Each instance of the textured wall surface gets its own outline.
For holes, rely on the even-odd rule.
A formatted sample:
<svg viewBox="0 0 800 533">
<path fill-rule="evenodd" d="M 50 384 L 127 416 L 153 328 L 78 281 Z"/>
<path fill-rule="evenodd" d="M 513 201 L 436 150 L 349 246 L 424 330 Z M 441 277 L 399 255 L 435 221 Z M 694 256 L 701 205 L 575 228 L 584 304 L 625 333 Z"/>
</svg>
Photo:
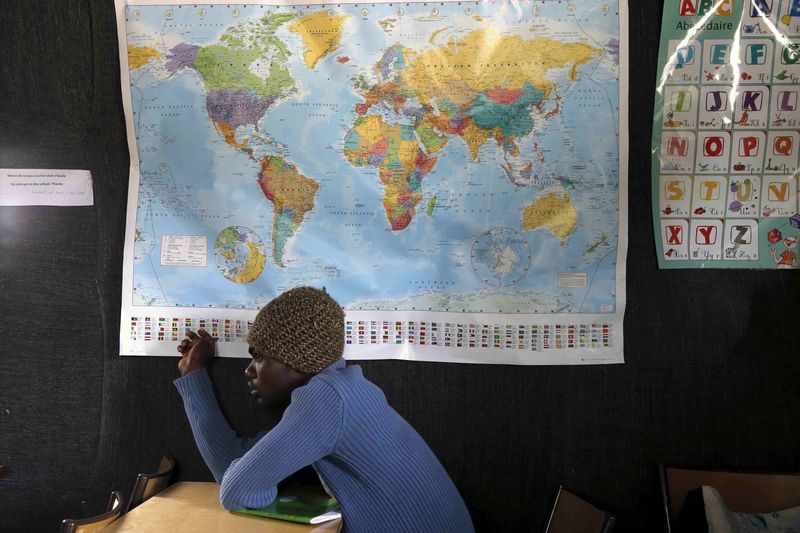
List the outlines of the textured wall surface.
<svg viewBox="0 0 800 533">
<path fill-rule="evenodd" d="M 800 413 L 798 338 L 800 278 L 796 272 L 658 271 L 652 235 L 649 148 L 661 2 L 631 0 L 630 235 L 625 333 L 626 365 L 597 367 L 521 367 L 417 363 L 390 361 L 361 363 L 367 376 L 385 389 L 388 400 L 430 442 L 462 493 L 480 531 L 542 531 L 559 483 L 618 513 L 620 531 L 664 531 L 657 464 L 729 469 L 800 471 Z M 0 207 L 0 462 L 7 470 L 0 478 L 0 531 L 53 531 L 64 517 L 100 513 L 112 489 L 129 494 L 137 472 L 153 470 L 165 450 L 177 457 L 180 480 L 211 480 L 193 441 L 173 384 L 177 359 L 117 357 L 123 240 L 129 164 L 120 92 L 118 52 L 113 3 L 109 0 L 3 1 L 0 7 L 0 168 L 90 168 L 94 181 L 94 207 Z M 250 434 L 275 421 L 277 414 L 256 410 L 242 379 L 245 360 L 219 360 L 212 370 L 223 408 L 237 430 Z"/>
</svg>

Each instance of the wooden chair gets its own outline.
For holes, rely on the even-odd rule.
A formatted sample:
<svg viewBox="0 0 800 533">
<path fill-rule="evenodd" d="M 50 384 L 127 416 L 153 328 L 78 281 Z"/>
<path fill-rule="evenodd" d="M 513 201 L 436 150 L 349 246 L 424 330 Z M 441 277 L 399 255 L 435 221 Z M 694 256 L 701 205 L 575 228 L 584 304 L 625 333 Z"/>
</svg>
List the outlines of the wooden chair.
<svg viewBox="0 0 800 533">
<path fill-rule="evenodd" d="M 600 509 L 578 496 L 563 487 L 560 487 L 547 526 L 546 533 L 608 533 L 612 531 L 615 525 L 616 517 L 612 514 Z"/>
<path fill-rule="evenodd" d="M 114 521 L 121 516 L 123 504 L 120 492 L 116 491 L 111 493 L 106 513 L 86 518 L 78 519 L 64 519 L 59 533 L 93 533 L 102 529 Z"/>
<path fill-rule="evenodd" d="M 124 510 L 123 514 L 128 512 L 169 486 L 172 474 L 175 466 L 175 462 L 171 455 L 164 453 L 157 471 L 153 473 L 142 473 L 138 474 L 131 496 Z"/>
<path fill-rule="evenodd" d="M 760 513 L 768 512 L 800 506 L 800 474 L 778 474 L 711 471 L 667 467 L 662 465 L 660 469 L 662 492 L 667 518 L 668 531 L 675 531 L 675 522 L 690 492 L 705 485 L 713 487 L 717 490 L 728 508 L 733 512 Z"/>
</svg>

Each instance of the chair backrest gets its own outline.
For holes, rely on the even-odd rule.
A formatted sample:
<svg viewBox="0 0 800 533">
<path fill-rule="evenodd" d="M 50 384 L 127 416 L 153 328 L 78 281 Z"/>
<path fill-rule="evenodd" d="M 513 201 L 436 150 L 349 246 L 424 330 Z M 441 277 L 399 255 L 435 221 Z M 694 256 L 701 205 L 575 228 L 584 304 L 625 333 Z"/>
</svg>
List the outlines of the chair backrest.
<svg viewBox="0 0 800 533">
<path fill-rule="evenodd" d="M 728 508 L 733 512 L 756 513 L 770 512 L 800 506 L 800 474 L 776 474 L 711 471 L 676 468 L 661 466 L 661 482 L 669 529 L 673 527 L 674 521 L 683 507 L 688 493 L 705 485 L 713 487 L 717 490 Z"/>
<path fill-rule="evenodd" d="M 115 491 L 111 493 L 106 512 L 102 514 L 86 518 L 78 519 L 64 519 L 59 533 L 93 533 L 100 530 L 116 520 L 121 515 L 123 506 L 122 497 L 119 491 Z"/>
<path fill-rule="evenodd" d="M 161 491 L 169 485 L 175 465 L 174 459 L 168 454 L 164 454 L 158 469 L 155 473 L 142 473 L 138 474 L 132 493 L 123 514 L 126 513 Z"/>
<path fill-rule="evenodd" d="M 607 533 L 611 531 L 615 523 L 615 516 L 598 508 L 564 488 L 560 486 L 545 533 Z"/>
</svg>

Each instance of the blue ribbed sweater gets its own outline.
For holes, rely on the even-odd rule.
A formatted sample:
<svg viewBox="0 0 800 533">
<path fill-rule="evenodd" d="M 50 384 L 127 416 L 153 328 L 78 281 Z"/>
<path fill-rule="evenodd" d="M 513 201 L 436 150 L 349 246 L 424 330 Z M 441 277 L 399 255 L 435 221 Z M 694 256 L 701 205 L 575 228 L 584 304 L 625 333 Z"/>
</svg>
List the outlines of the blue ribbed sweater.
<svg viewBox="0 0 800 533">
<path fill-rule="evenodd" d="M 198 448 L 220 487 L 220 501 L 225 509 L 256 508 L 269 504 L 276 496 L 278 482 L 307 465 L 313 465 L 326 487 L 340 502 L 346 531 L 353 533 L 398 532 L 438 533 L 447 532 L 465 533 L 474 531 L 466 506 L 445 470 L 419 434 L 388 404 L 382 391 L 364 377 L 359 366 L 345 366 L 344 360 L 339 360 L 311 378 L 306 385 L 293 390 L 290 403 L 277 426 L 252 438 L 238 438 L 220 411 L 206 369 L 200 369 L 176 380 Z"/>
</svg>

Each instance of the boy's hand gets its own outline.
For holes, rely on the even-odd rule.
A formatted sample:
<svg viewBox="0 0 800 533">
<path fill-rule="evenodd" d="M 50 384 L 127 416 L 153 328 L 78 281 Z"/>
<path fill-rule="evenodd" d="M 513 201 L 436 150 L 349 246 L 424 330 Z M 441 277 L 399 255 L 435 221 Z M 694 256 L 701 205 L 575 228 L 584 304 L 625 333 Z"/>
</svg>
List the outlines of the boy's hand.
<svg viewBox="0 0 800 533">
<path fill-rule="evenodd" d="M 178 363 L 178 369 L 181 376 L 182 377 L 200 368 L 204 367 L 215 354 L 216 348 L 216 339 L 212 337 L 203 329 L 200 329 L 197 333 L 190 331 L 187 332 L 187 339 L 185 339 L 178 345 L 177 350 L 182 356 Z"/>
</svg>

